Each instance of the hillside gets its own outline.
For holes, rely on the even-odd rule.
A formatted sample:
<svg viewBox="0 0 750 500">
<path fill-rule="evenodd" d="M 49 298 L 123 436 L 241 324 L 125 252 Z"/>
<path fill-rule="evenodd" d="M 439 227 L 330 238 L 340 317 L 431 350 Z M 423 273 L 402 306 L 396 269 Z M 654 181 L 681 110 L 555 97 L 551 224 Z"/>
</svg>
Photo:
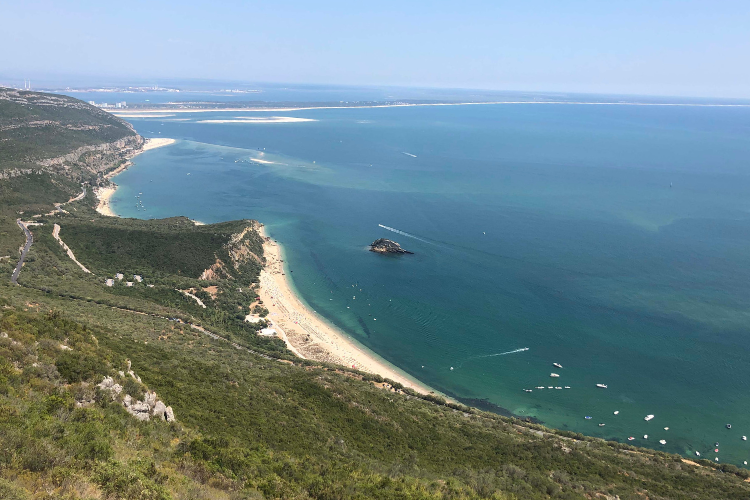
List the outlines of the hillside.
<svg viewBox="0 0 750 500">
<path fill-rule="evenodd" d="M 0 498 L 244 499 L 277 498 L 426 498 L 563 499 L 586 498 L 657 499 L 750 498 L 748 471 L 730 465 L 688 461 L 677 456 L 569 433 L 416 394 L 378 376 L 338 366 L 296 358 L 280 340 L 257 335 L 266 322 L 246 323 L 247 313 L 265 316 L 265 307 L 257 299 L 258 276 L 265 262 L 259 222 L 245 219 L 200 227 L 183 217 L 149 221 L 103 217 L 95 212 L 91 184 L 122 163 L 142 141 L 128 126 L 77 100 L 24 92 L 25 103 L 0 104 L 3 125 L 57 116 L 61 125 L 17 127 L 13 157 L 36 170 L 0 178 Z M 74 157 L 57 166 L 42 166 L 39 159 L 65 156 L 81 148 L 124 140 L 129 144 L 101 156 L 94 170 Z M 27 222 L 34 238 L 15 286 L 10 279 L 25 237 L 15 218 Z M 69 131 L 77 136 L 66 151 L 65 142 L 45 136 L 66 133 L 63 118 L 102 127 Z M 173 410 L 175 420 L 166 421 L 158 404 Z M 83 195 L 55 210 L 53 203 L 62 202 Z M 76 264 L 56 236 L 75 254 Z M 27 136 L 37 145 L 23 146 Z M 9 162 L 0 158 L 0 173 Z"/>
</svg>

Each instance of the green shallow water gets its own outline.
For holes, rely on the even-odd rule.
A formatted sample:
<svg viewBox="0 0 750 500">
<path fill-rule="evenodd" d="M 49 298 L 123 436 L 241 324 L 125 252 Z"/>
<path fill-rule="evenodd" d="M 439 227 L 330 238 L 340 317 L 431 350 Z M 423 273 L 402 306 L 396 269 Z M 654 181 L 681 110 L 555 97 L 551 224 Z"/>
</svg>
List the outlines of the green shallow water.
<svg viewBox="0 0 750 500">
<path fill-rule="evenodd" d="M 750 108 L 536 105 L 511 105 L 294 111 L 274 114 L 315 119 L 311 122 L 280 124 L 200 123 L 204 120 L 237 117 L 231 113 L 198 113 L 131 121 L 144 136 L 179 138 L 178 144 L 141 154 L 132 168 L 120 175 L 112 207 L 123 216 L 160 217 L 181 214 L 206 222 L 255 217 L 284 245 L 295 286 L 314 309 L 391 363 L 442 392 L 462 399 L 485 399 L 520 416 L 532 416 L 551 426 L 598 436 L 666 450 L 741 464 L 750 457 L 750 445 L 739 438 L 750 433 L 750 354 L 748 321 L 750 290 L 750 135 Z M 393 238 L 415 255 L 388 258 L 367 251 L 366 245 L 378 237 Z M 134 196 L 140 191 L 146 211 L 136 209 Z M 552 385 L 571 389 L 522 391 Z M 707 453 L 719 440 L 721 453 Z M 499 355 L 528 346 L 528 351 Z"/>
</svg>

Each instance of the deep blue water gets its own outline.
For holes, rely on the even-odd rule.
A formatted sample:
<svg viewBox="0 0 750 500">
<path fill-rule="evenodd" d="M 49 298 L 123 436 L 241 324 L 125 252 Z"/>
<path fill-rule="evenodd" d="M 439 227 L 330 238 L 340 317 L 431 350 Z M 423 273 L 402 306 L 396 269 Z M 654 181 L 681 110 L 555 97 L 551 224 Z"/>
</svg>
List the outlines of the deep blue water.
<svg viewBox="0 0 750 500">
<path fill-rule="evenodd" d="M 114 210 L 125 216 L 160 217 L 182 214 L 206 222 L 243 218 L 259 219 L 284 246 L 295 286 L 313 308 L 391 363 L 448 395 L 488 400 L 521 416 L 534 416 L 548 425 L 602 437 L 662 449 L 740 464 L 750 456 L 750 444 L 739 439 L 750 432 L 750 197 L 750 108 L 562 105 L 527 104 L 297 111 L 284 113 L 245 113 L 239 116 L 295 116 L 318 121 L 282 124 L 200 124 L 201 120 L 238 117 L 235 113 L 199 113 L 130 120 L 143 136 L 179 138 L 178 144 L 144 153 L 115 181 L 121 186 L 113 200 Z M 366 245 L 379 237 L 393 238 L 415 255 L 388 258 L 366 251 Z M 134 195 L 140 192 L 146 211 L 136 210 Z M 721 442 L 720 454 L 709 453 L 715 441 Z M 549 385 L 569 388 L 522 391 Z M 499 355 L 526 346 L 529 351 Z M 408 234 L 393 233 L 379 223 Z M 275 162 L 260 165 L 251 158 Z"/>
</svg>

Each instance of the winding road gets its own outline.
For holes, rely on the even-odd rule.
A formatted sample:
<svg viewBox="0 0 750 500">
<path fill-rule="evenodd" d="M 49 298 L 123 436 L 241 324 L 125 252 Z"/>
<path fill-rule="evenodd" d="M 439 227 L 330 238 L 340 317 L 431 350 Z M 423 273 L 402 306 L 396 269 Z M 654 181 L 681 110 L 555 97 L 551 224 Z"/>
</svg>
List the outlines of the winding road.
<svg viewBox="0 0 750 500">
<path fill-rule="evenodd" d="M 21 256 L 15 269 L 11 277 L 11 281 L 18 286 L 18 278 L 26 256 L 33 242 L 33 238 L 32 234 L 26 225 L 18 217 L 17 222 L 18 226 L 23 230 L 26 236 L 26 242 L 21 253 Z"/>
</svg>

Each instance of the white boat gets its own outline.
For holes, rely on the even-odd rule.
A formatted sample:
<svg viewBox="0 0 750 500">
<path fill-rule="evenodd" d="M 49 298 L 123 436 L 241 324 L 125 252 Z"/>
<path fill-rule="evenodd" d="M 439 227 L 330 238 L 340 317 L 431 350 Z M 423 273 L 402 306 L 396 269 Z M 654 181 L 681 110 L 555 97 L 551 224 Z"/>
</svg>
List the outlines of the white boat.
<svg viewBox="0 0 750 500">
<path fill-rule="evenodd" d="M 664 430 L 667 431 L 669 430 L 669 427 L 664 427 Z"/>
<path fill-rule="evenodd" d="M 747 436 L 742 436 L 742 440 L 744 441 L 747 441 Z"/>
<path fill-rule="evenodd" d="M 572 387 L 568 386 L 564 386 L 564 389 L 569 389 Z"/>
<path fill-rule="evenodd" d="M 653 419 L 654 417 L 654 415 L 650 414 L 648 415 L 644 418 L 645 421 L 649 421 Z"/>
<path fill-rule="evenodd" d="M 660 440 L 659 442 L 661 445 L 665 445 L 666 444 L 666 440 L 662 440 L 664 439 Z"/>
<path fill-rule="evenodd" d="M 633 441 L 635 438 L 631 436 L 632 437 L 628 437 L 628 441 Z"/>
<path fill-rule="evenodd" d="M 699 457 L 700 455 L 701 457 L 700 452 L 697 451 L 696 450 L 695 455 Z"/>
<path fill-rule="evenodd" d="M 643 436 L 643 439 L 648 439 L 648 435 L 647 434 Z"/>
<path fill-rule="evenodd" d="M 560 364 L 555 362 L 554 364 L 553 362 L 553 366 L 554 366 L 561 369 L 564 367 Z"/>
<path fill-rule="evenodd" d="M 601 384 L 599 383 L 595 385 L 599 388 L 603 388 L 605 389 L 609 387 L 605 384 Z"/>
<path fill-rule="evenodd" d="M 555 373 L 551 373 L 550 376 L 551 377 L 555 378 L 560 377 L 560 375 Z"/>
<path fill-rule="evenodd" d="M 561 390 L 564 388 L 557 386 L 554 388 L 557 390 Z"/>
<path fill-rule="evenodd" d="M 602 427 L 606 425 L 607 424 L 601 423 L 599 425 L 598 423 L 599 427 Z"/>
<path fill-rule="evenodd" d="M 613 412 L 614 415 L 618 415 L 619 414 L 619 410 L 617 410 Z"/>
</svg>

